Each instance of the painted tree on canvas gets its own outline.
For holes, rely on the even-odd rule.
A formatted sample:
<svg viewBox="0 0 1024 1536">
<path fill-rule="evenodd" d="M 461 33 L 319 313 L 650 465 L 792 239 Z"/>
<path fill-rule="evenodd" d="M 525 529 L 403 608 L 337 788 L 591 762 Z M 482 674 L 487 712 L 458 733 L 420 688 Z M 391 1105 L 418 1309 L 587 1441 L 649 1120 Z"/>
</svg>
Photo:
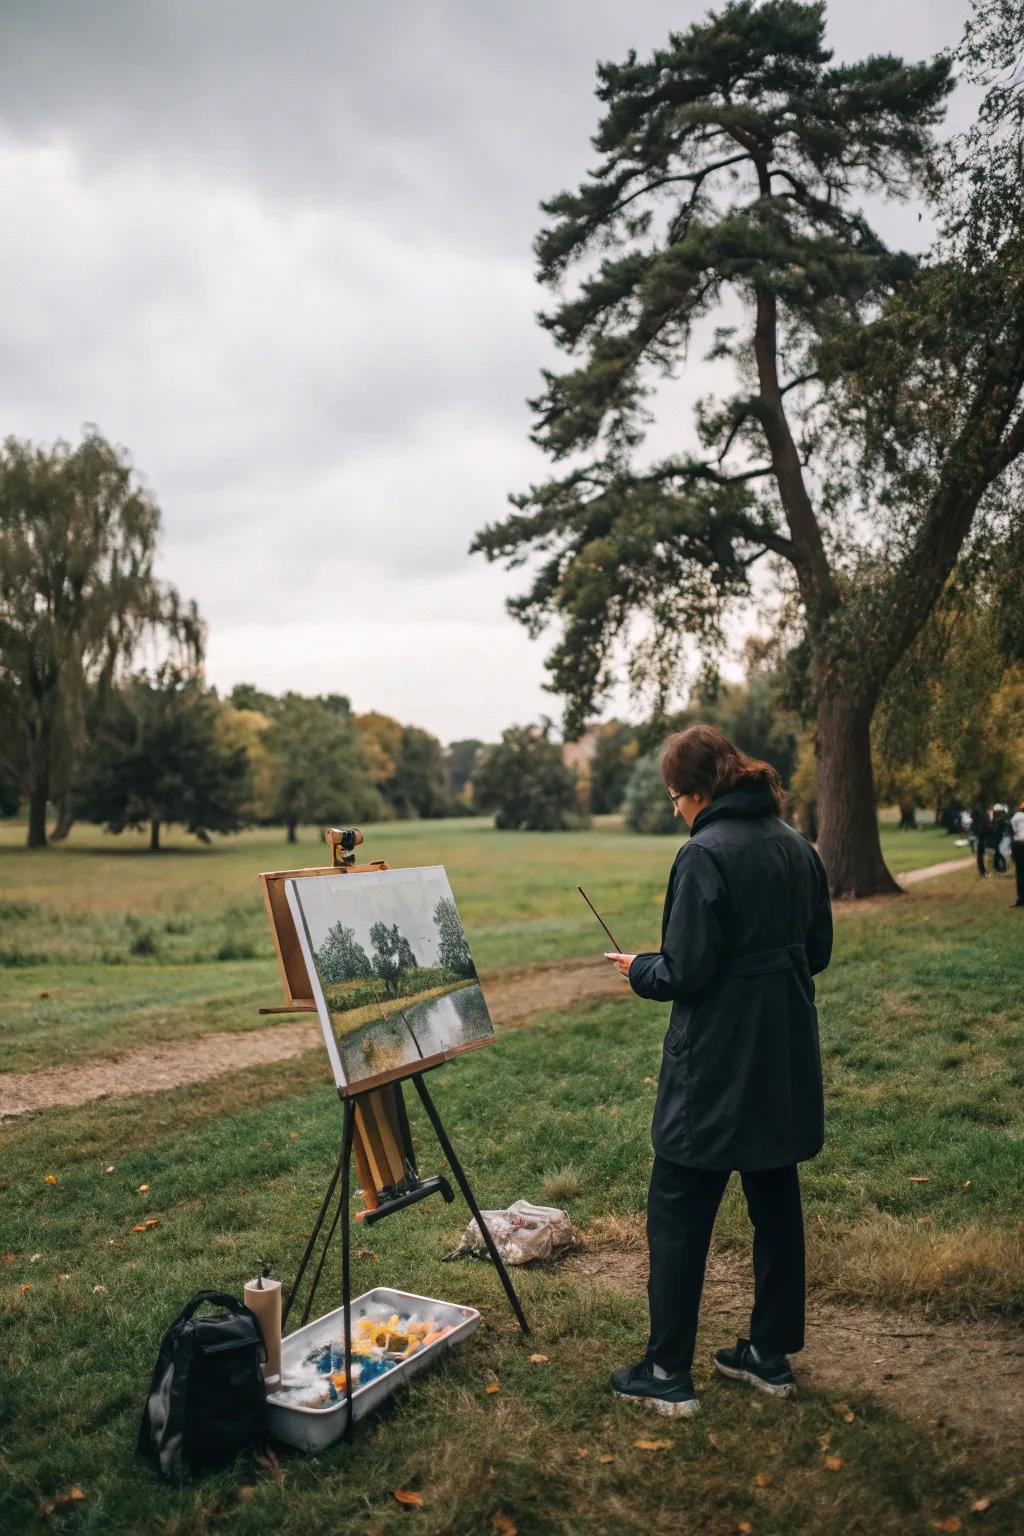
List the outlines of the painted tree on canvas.
<svg viewBox="0 0 1024 1536">
<path fill-rule="evenodd" d="M 373 970 L 383 983 L 387 991 L 396 992 L 403 972 L 417 969 L 417 961 L 411 946 L 396 924 L 390 925 L 378 921 L 370 928 L 370 938 L 374 949 Z"/>
<path fill-rule="evenodd" d="M 374 976 L 374 967 L 364 948 L 356 940 L 354 931 L 339 921 L 330 928 L 324 941 L 317 953 L 317 967 L 323 982 L 339 983 L 357 979 L 368 979 Z"/>
<path fill-rule="evenodd" d="M 433 921 L 438 931 L 439 941 L 438 957 L 442 966 L 463 978 L 474 977 L 476 973 L 466 936 L 454 902 L 451 898 L 443 897 L 438 902 L 433 913 Z"/>
</svg>

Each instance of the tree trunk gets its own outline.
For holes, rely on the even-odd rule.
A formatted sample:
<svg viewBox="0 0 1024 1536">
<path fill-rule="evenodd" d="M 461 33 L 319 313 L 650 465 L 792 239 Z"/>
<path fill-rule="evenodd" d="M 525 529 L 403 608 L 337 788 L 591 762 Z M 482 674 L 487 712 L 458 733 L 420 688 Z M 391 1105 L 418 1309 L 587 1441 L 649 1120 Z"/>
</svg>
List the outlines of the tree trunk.
<svg viewBox="0 0 1024 1536">
<path fill-rule="evenodd" d="M 51 843 L 65 840 L 69 834 L 75 819 L 71 809 L 71 797 L 67 791 L 58 796 L 56 804 L 57 818 L 50 835 Z"/>
<path fill-rule="evenodd" d="M 39 848 L 46 847 L 48 843 L 46 821 L 48 798 L 48 788 L 46 784 L 37 782 L 31 786 L 28 803 L 28 821 L 27 844 L 28 848 Z"/>
<path fill-rule="evenodd" d="M 830 890 L 834 897 L 897 894 L 902 890 L 887 869 L 881 850 L 873 782 L 870 736 L 871 706 L 844 694 L 825 694 L 819 707 L 817 729 L 819 850 L 827 871 Z"/>
<path fill-rule="evenodd" d="M 297 843 L 297 835 L 296 830 L 297 824 L 293 821 L 288 821 L 287 826 L 287 843 L 292 844 Z"/>
<path fill-rule="evenodd" d="M 149 847 L 150 851 L 155 852 L 160 851 L 160 821 L 157 819 L 152 819 L 150 825 L 150 836 Z"/>
</svg>

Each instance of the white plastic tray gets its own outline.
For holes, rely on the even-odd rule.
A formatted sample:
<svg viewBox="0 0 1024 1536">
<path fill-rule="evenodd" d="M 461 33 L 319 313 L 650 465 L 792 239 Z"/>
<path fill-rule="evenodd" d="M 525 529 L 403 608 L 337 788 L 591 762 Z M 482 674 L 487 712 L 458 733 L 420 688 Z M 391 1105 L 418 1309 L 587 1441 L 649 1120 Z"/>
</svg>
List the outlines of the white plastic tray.
<svg viewBox="0 0 1024 1536">
<path fill-rule="evenodd" d="M 353 1420 L 359 1420 L 413 1376 L 441 1358 L 444 1351 L 474 1333 L 481 1317 L 477 1310 L 381 1286 L 353 1299 L 351 1306 L 351 1326 L 354 1333 L 359 1318 L 370 1317 L 385 1322 L 394 1312 L 403 1315 L 416 1312 L 435 1318 L 443 1325 L 451 1325 L 452 1331 L 352 1393 Z M 268 1398 L 270 1433 L 275 1440 L 305 1451 L 315 1452 L 339 1440 L 346 1429 L 348 1406 L 344 1396 L 328 1408 L 311 1408 L 277 1403 L 272 1394 Z M 316 1346 L 326 1344 L 344 1331 L 343 1308 L 338 1308 L 285 1337 L 282 1342 L 282 1374 L 287 1376 Z"/>
</svg>

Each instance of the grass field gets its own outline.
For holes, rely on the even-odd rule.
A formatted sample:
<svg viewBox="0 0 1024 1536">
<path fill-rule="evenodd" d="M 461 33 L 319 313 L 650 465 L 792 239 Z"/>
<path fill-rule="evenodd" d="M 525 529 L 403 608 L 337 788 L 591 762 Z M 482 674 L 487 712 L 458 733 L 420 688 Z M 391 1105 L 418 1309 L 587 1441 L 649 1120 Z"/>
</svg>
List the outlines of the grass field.
<svg viewBox="0 0 1024 1536">
<path fill-rule="evenodd" d="M 183 1089 L 28 1116 L 0 1127 L 3 1232 L 0 1238 L 0 1530 L 292 1533 L 328 1531 L 531 1532 L 918 1532 L 974 1526 L 1008 1536 L 1024 1527 L 1015 1458 L 990 1452 L 984 1460 L 939 1420 L 897 1416 L 869 1394 L 846 1394 L 852 1419 L 815 1390 L 780 1408 L 710 1379 L 707 1350 L 731 1339 L 708 1317 L 695 1376 L 705 1402 L 702 1419 L 678 1425 L 644 1418 L 606 1394 L 607 1369 L 640 1353 L 646 1332 L 643 1296 L 613 1281 L 616 1254 L 638 1243 L 649 1158 L 648 1129 L 665 1012 L 625 998 L 538 1017 L 434 1076 L 432 1089 L 485 1206 L 524 1196 L 566 1203 L 591 1242 L 591 1270 L 569 1265 L 516 1276 L 535 1331 L 521 1342 L 489 1266 L 440 1263 L 465 1221 L 463 1210 L 427 1203 L 358 1237 L 354 1282 L 360 1290 L 384 1282 L 481 1306 L 485 1323 L 472 1343 L 364 1427 L 353 1447 L 211 1477 L 183 1491 L 158 1486 L 131 1453 L 138 1416 L 160 1334 L 189 1293 L 206 1285 L 238 1291 L 262 1260 L 289 1278 L 335 1152 L 340 1116 L 321 1052 Z M 812 1301 L 900 1308 L 919 1318 L 1021 1317 L 1024 933 L 1006 880 L 978 881 L 969 871 L 927 882 L 902 901 L 839 914 L 836 957 L 819 990 L 830 1130 L 826 1151 L 804 1170 Z M 320 863 L 321 847 L 251 833 L 208 851 L 180 845 L 154 859 L 129 842 L 78 829 L 67 847 L 28 856 L 7 828 L 1 842 L 0 1072 L 79 1063 L 142 1044 L 274 1025 L 254 1011 L 280 994 L 255 878 L 258 869 Z M 366 851 L 396 864 L 445 863 L 481 973 L 594 953 L 602 939 L 574 889 L 582 882 L 628 947 L 654 943 L 672 839 L 632 838 L 611 824 L 580 834 L 529 836 L 459 822 L 373 829 Z M 936 862 L 959 853 L 941 833 L 883 833 L 895 869 Z M 731 1189 L 718 1227 L 718 1251 L 744 1256 L 749 1238 L 741 1201 Z M 425 1172 L 439 1165 L 429 1128 L 413 1115 Z M 403 1511 L 390 1491 L 418 1489 L 423 1507 Z M 606 1259 L 613 1283 L 596 1288 L 587 1276 Z M 993 1499 L 983 1518 L 969 1512 L 980 1495 Z M 667 1443 L 653 1452 L 633 1445 L 643 1436 Z M 131 1227 L 149 1216 L 160 1225 L 139 1235 Z"/>
</svg>

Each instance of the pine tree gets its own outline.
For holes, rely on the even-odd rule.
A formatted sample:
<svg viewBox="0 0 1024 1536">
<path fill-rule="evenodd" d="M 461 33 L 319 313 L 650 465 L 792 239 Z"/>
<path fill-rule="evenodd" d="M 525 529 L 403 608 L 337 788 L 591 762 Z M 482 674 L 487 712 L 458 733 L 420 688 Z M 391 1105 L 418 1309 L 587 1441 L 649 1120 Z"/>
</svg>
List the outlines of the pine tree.
<svg viewBox="0 0 1024 1536">
<path fill-rule="evenodd" d="M 594 141 L 601 161 L 576 192 L 563 192 L 544 205 L 551 221 L 536 241 L 540 279 L 559 286 L 574 265 L 582 270 L 579 286 L 542 319 L 555 344 L 578 360 L 564 372 L 545 372 L 533 439 L 568 470 L 512 499 L 517 511 L 478 534 L 474 548 L 519 565 L 536 549 L 544 556 L 530 589 L 510 606 L 534 633 L 554 619 L 563 631 L 548 661 L 553 687 L 567 699 L 566 730 L 578 730 L 611 684 L 630 633 L 642 635 L 629 667 L 662 701 L 674 684 L 686 639 L 714 651 L 728 607 L 749 597 L 751 567 L 766 556 L 777 568 L 805 714 L 816 722 L 821 846 L 835 894 L 895 891 L 879 845 L 870 748 L 871 717 L 889 675 L 928 617 L 989 494 L 1024 451 L 1024 229 L 1020 172 L 1020 93 L 990 84 L 977 133 L 956 139 L 940 160 L 934 137 L 951 83 L 950 57 L 913 65 L 891 55 L 835 65 L 824 43 L 824 3 L 733 0 L 643 60 L 598 67 L 603 117 Z M 701 319 L 721 317 L 710 356 L 733 367 L 735 391 L 698 409 L 694 425 L 701 451 L 640 460 L 656 380 L 677 368 Z M 864 193 L 903 196 L 930 195 L 941 227 L 938 245 L 925 263 L 887 248 L 862 209 Z M 970 67 L 1013 56 L 1012 6 L 986 0 Z M 1000 145 L 998 200 L 986 192 L 984 138 Z"/>
</svg>

